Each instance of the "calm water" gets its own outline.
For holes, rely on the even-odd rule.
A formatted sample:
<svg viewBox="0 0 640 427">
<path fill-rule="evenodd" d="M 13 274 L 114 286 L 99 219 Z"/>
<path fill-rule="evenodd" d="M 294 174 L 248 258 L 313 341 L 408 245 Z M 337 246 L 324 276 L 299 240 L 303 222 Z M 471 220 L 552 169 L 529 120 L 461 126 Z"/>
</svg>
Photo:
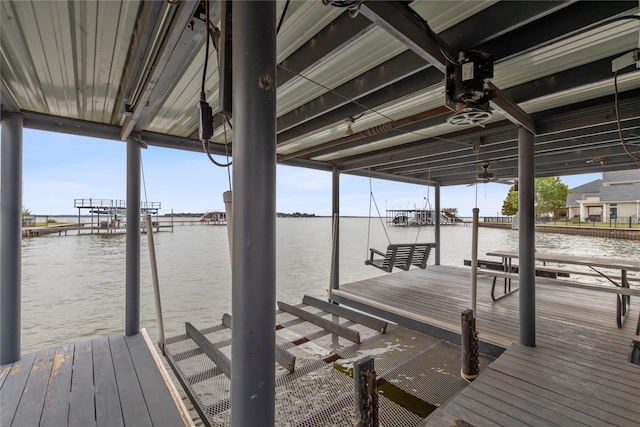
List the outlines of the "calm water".
<svg viewBox="0 0 640 427">
<path fill-rule="evenodd" d="M 50 236 L 23 240 L 22 297 L 22 353 L 28 352 L 93 337 L 122 332 L 124 328 L 125 235 Z M 223 312 L 231 312 L 231 283 L 226 226 L 175 226 L 175 232 L 155 233 L 156 249 L 165 325 L 167 336 L 184 333 L 184 322 L 190 321 L 198 328 L 220 323 Z M 331 218 L 279 218 L 277 222 L 277 299 L 299 304 L 304 293 L 324 299 L 329 281 L 331 242 Z M 607 256 L 620 258 L 639 257 L 640 242 L 611 239 L 547 234 L 539 234 L 536 238 L 537 250 L 578 255 Z M 368 219 L 346 218 L 341 220 L 340 276 L 343 283 L 381 275 L 381 271 L 363 264 L 367 252 Z M 471 227 L 442 227 L 441 264 L 460 266 L 471 254 Z M 157 338 L 157 332 L 146 238 L 143 234 L 141 261 L 141 325 L 146 328 L 153 339 Z M 498 249 L 517 249 L 517 231 L 480 228 L 479 233 L 479 255 Z M 370 246 L 384 250 L 388 242 L 379 218 L 371 218 Z M 415 242 L 419 229 L 388 227 L 391 243 Z M 419 241 L 434 241 L 433 228 L 425 227 L 419 230 Z"/>
</svg>

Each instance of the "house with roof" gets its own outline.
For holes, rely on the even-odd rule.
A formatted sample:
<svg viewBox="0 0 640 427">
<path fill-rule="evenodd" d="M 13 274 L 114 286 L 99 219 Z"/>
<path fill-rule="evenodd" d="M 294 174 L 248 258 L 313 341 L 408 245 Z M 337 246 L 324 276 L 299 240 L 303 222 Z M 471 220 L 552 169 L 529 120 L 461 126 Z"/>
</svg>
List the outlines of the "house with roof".
<svg viewBox="0 0 640 427">
<path fill-rule="evenodd" d="M 579 217 L 585 221 L 599 221 L 606 222 L 612 219 L 632 218 L 635 223 L 640 217 L 640 169 L 632 170 L 603 172 L 603 177 L 571 189 L 566 202 L 569 217 Z"/>
</svg>

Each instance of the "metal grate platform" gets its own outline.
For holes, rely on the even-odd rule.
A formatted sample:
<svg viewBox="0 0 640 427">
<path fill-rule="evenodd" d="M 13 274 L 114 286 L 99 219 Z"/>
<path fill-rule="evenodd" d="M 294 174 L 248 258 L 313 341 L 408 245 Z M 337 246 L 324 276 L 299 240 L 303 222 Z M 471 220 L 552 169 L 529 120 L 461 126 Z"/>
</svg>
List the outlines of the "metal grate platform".
<svg viewBox="0 0 640 427">
<path fill-rule="evenodd" d="M 296 365 L 293 374 L 276 364 L 276 425 L 281 426 L 319 427 L 354 425 L 354 403 L 353 362 L 365 356 L 374 356 L 379 388 L 380 421 L 383 425 L 408 427 L 421 425 L 424 419 L 433 409 L 446 403 L 469 384 L 460 378 L 460 350 L 456 345 L 397 326 L 388 326 L 386 334 L 301 303 L 298 307 L 359 332 L 363 342 L 358 345 L 287 313 L 277 312 L 276 343 L 296 356 Z M 168 339 L 165 348 L 166 357 L 206 425 L 230 426 L 230 381 L 186 334 Z M 231 330 L 220 325 L 201 330 L 202 334 L 227 356 L 231 357 Z M 493 359 L 481 355 L 480 365 L 483 370 Z"/>
</svg>

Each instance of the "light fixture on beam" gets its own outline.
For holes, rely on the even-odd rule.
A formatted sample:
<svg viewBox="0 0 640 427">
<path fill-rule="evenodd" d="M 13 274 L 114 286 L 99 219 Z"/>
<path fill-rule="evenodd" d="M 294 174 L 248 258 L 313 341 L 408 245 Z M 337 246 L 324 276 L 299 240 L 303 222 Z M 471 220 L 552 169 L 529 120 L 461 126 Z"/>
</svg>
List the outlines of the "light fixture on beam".
<svg viewBox="0 0 640 427">
<path fill-rule="evenodd" d="M 347 127 L 346 131 L 345 132 L 345 136 L 349 136 L 354 134 L 352 127 L 355 123 L 355 119 L 354 121 L 353 117 L 350 117 L 345 119 L 345 123 Z"/>
</svg>

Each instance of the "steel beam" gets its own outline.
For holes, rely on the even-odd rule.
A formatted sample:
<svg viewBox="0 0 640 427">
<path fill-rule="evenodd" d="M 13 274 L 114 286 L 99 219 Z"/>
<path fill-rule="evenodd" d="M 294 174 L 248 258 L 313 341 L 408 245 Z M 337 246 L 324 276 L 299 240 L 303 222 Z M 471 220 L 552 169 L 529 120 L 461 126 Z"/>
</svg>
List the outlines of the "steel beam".
<svg viewBox="0 0 640 427">
<path fill-rule="evenodd" d="M 332 266 L 333 268 L 331 272 L 332 277 L 331 281 L 332 289 L 339 289 L 340 279 L 339 271 L 340 269 L 340 244 L 339 246 L 340 237 L 340 171 L 338 167 L 334 167 L 332 171 L 332 205 L 333 237 L 335 240 L 333 241 L 332 262 Z"/>
<path fill-rule="evenodd" d="M 506 96 L 518 103 L 592 83 L 598 81 L 611 79 L 611 61 L 616 55 L 568 70 L 528 82 L 502 91 Z M 353 137 L 336 139 L 289 155 L 311 157 L 307 154 L 313 154 L 312 158 L 335 152 L 337 147 L 342 150 L 367 144 L 388 138 L 388 134 L 382 133 L 376 135 L 365 137 L 360 136 L 357 140 L 349 140 Z M 439 114 L 430 119 L 417 121 L 402 127 L 400 131 L 419 131 L 434 125 L 440 125 L 443 121 Z M 635 68 L 627 68 L 623 73 L 634 72 Z M 439 107 L 444 109 L 443 114 L 451 113 L 447 107 Z M 501 102 L 499 97 L 497 103 Z"/>
<path fill-rule="evenodd" d="M 20 110 L 11 92 L 5 83 L 5 79 L 0 79 L 0 110 L 8 112 L 19 112 Z"/>
<path fill-rule="evenodd" d="M 152 37 L 158 33 L 162 21 L 160 17 L 164 8 L 174 7 L 167 2 L 141 2 L 139 8 L 138 15 L 129 47 L 127 59 L 120 81 L 118 92 L 115 100 L 110 122 L 112 124 L 120 123 L 121 117 L 125 112 L 129 113 L 127 105 L 133 106 L 133 102 L 136 95 L 134 92 L 137 84 L 141 83 L 144 75 L 149 71 L 145 66 L 146 59 L 153 54 L 148 50 L 153 46 Z"/>
<path fill-rule="evenodd" d="M 442 73 L 445 73 L 445 57 L 456 58 L 459 52 L 447 44 L 429 28 L 421 18 L 407 6 L 398 2 L 381 1 L 362 2 L 361 13 L 374 23 L 386 31 Z"/>
<path fill-rule="evenodd" d="M 520 344 L 532 347 L 536 344 L 535 298 L 535 229 L 534 188 L 535 165 L 534 160 L 534 134 L 521 127 L 518 131 L 519 165 L 519 262 L 519 302 Z"/>
<path fill-rule="evenodd" d="M 21 333 L 21 280 L 22 198 L 22 154 L 23 120 L 20 114 L 3 112 L 1 119 L 0 181 L 0 365 L 16 362 L 20 359 Z"/>
<path fill-rule="evenodd" d="M 133 131 L 142 131 L 147 124 L 159 109 L 166 95 L 175 82 L 182 73 L 184 68 L 190 64 L 203 38 L 207 33 L 207 28 L 204 22 L 192 18 L 200 1 L 196 0 L 182 0 L 168 12 L 172 14 L 172 18 L 167 20 L 168 27 L 165 32 L 160 50 L 154 53 L 150 63 L 151 73 L 145 76 L 144 82 L 131 113 L 126 119 L 122 127 L 121 139 L 126 140 Z M 219 2 L 211 2 L 217 8 L 210 13 L 210 18 L 214 21 L 219 8 Z M 147 73 L 146 69 L 141 73 Z"/>
<path fill-rule="evenodd" d="M 234 124 L 233 131 L 234 150 L 233 233 L 232 298 L 233 327 L 232 331 L 231 426 L 273 426 L 275 421 L 275 290 L 276 264 L 275 202 L 276 174 L 276 1 L 243 1 L 234 3 L 232 13 L 234 28 L 232 55 L 234 78 L 232 83 Z"/>
<path fill-rule="evenodd" d="M 495 90 L 496 93 L 496 97 L 490 101 L 490 105 L 493 109 L 497 110 L 512 123 L 521 125 L 534 134 L 538 134 L 533 118 L 523 110 L 515 103 L 506 96 L 505 93 L 498 89 L 493 83 L 489 83 L 488 85 L 491 90 Z"/>
<path fill-rule="evenodd" d="M 507 139 L 503 141 L 483 144 L 479 153 L 475 153 L 471 150 L 462 150 L 443 152 L 427 155 L 420 159 L 380 167 L 376 170 L 397 174 L 411 174 L 431 172 L 445 170 L 452 175 L 461 172 L 460 168 L 468 168 L 469 164 L 487 163 L 491 164 L 490 172 L 496 173 L 501 168 L 508 167 L 509 162 L 517 162 L 518 154 L 516 139 Z M 616 144 L 619 140 L 617 125 L 607 124 L 593 129 L 582 129 L 562 135 L 546 135 L 536 140 L 535 148 L 537 161 L 542 161 L 541 157 L 554 156 L 549 161 L 559 163 L 568 162 L 576 160 L 586 160 L 599 155 L 615 155 L 624 152 L 621 144 Z M 627 121 L 624 126 L 623 135 L 629 136 L 640 127 L 640 118 Z M 572 150 L 568 152 L 560 152 L 560 150 Z"/>
<path fill-rule="evenodd" d="M 284 143 L 293 138 L 351 116 L 367 111 L 358 105 L 348 103 L 347 98 L 357 99 L 362 104 L 373 108 L 393 100 L 395 96 L 400 97 L 439 83 L 442 79 L 442 73 L 435 69 L 425 70 L 428 66 L 422 58 L 411 50 L 408 50 L 334 89 L 286 114 L 278 118 L 278 143 Z M 508 2 L 500 2 L 470 17 L 461 23 L 445 30 L 439 35 L 452 46 L 467 47 L 491 40 L 497 36 L 556 10 L 568 6 L 568 2 L 538 2 L 533 6 L 524 7 Z M 376 93 L 392 83 L 397 83 L 392 90 Z M 293 127 L 290 133 L 282 133 Z"/>
<path fill-rule="evenodd" d="M 374 27 L 370 21 L 361 15 L 351 18 L 348 12 L 345 11 L 279 64 L 279 70 L 277 74 L 277 87 L 280 88 L 292 79 L 297 76 L 295 73 L 303 74 L 308 69 L 336 50 L 356 39 Z"/>
<path fill-rule="evenodd" d="M 432 31 L 421 18 L 417 17 L 409 7 L 401 3 L 379 1 L 381 2 L 363 2 L 362 13 L 403 43 L 441 72 L 445 74 L 446 66 L 446 58 L 455 59 L 458 52 Z M 536 129 L 533 120 L 530 116 L 498 90 L 495 86 L 491 84 L 491 88 L 496 90 L 498 95 L 492 102 L 492 106 L 500 110 L 510 121 L 523 126 L 535 133 Z"/>
<path fill-rule="evenodd" d="M 355 116 L 367 111 L 366 107 L 373 108 L 430 86 L 438 82 L 442 77 L 441 73 L 425 64 L 423 60 L 414 54 L 403 53 L 387 61 L 381 66 L 368 71 L 355 79 L 350 81 L 278 118 L 278 145 L 283 146 L 288 141 L 316 129 L 332 124 L 345 118 Z M 416 61 L 416 66 L 412 67 L 409 61 Z M 358 104 L 351 102 L 350 99 L 358 100 Z"/>
<path fill-rule="evenodd" d="M 552 41 L 566 33 L 570 33 L 614 16 L 632 11 L 638 6 L 628 1 L 613 1 L 608 3 L 598 2 L 529 2 L 524 5 L 520 2 L 499 2 L 439 34 L 443 40 L 457 49 L 472 48 L 491 53 L 497 62 L 507 59 L 521 52 Z M 293 138 L 366 111 L 353 105 L 345 105 L 344 98 L 336 97 L 331 93 L 325 93 L 320 97 L 297 108 L 279 119 L 278 131 L 283 131 L 295 126 L 297 132 L 279 136 L 278 143 L 284 143 Z M 391 60 L 336 88 L 337 93 L 349 94 L 347 88 L 357 89 L 359 85 L 366 84 L 367 99 L 358 100 L 372 109 L 389 101 L 377 92 L 393 82 L 384 79 L 374 80 L 376 75 L 385 76 L 381 69 L 391 65 Z M 439 83 L 442 78 L 441 72 L 434 72 L 432 77 L 426 80 L 416 74 L 417 68 L 412 70 L 413 65 L 407 65 L 404 70 L 406 76 L 402 85 L 409 94 Z M 424 67 L 424 60 L 411 51 L 402 53 L 404 62 L 410 61 L 417 67 Z M 356 94 L 349 97 L 357 99 L 360 95 Z"/>
<path fill-rule="evenodd" d="M 136 335 L 140 330 L 140 240 L 141 224 L 140 209 L 141 204 L 140 187 L 140 169 L 141 155 L 139 142 L 131 136 L 127 141 L 127 155 L 126 162 L 127 166 L 126 213 L 127 217 L 126 232 L 126 268 L 125 335 L 129 336 Z"/>
<path fill-rule="evenodd" d="M 400 134 L 405 133 L 416 132 L 442 123 L 442 115 L 451 111 L 443 106 L 430 110 L 432 113 L 431 117 L 413 121 L 405 125 L 394 127 L 388 130 L 382 130 L 381 133 L 372 134 L 368 136 L 360 135 L 359 139 L 347 140 L 348 137 L 343 138 L 344 142 L 340 139 L 328 142 L 309 149 L 310 155 L 302 155 L 305 157 L 318 158 L 325 155 L 329 155 L 336 152 L 369 144 L 389 138 L 389 133 Z M 385 128 L 385 125 L 381 125 L 380 128 Z M 318 150 L 314 149 L 318 146 Z M 297 155 L 297 152 L 292 155 Z M 334 141 L 337 143 L 334 145 Z"/>
<path fill-rule="evenodd" d="M 537 126 L 541 135 L 536 140 L 555 139 L 556 135 L 546 135 L 615 122 L 611 113 L 613 109 L 613 101 L 611 95 L 606 97 L 591 101 L 587 104 L 583 103 L 574 104 L 535 114 Z M 344 172 L 356 169 L 363 169 L 390 164 L 400 164 L 406 161 L 411 161 L 441 152 L 448 147 L 453 147 L 452 151 L 463 151 L 460 147 L 453 146 L 448 142 L 442 142 L 434 138 L 429 138 L 396 147 L 380 150 L 362 155 L 347 157 L 334 161 Z M 470 147 L 474 139 L 482 138 L 482 146 L 498 142 L 517 139 L 517 132 L 511 123 L 503 122 L 489 123 L 484 130 L 474 127 L 448 134 L 438 135 L 442 138 L 457 140 L 463 142 L 468 142 Z M 620 116 L 623 121 L 637 116 L 637 111 L 640 106 L 640 91 L 636 90 L 620 94 L 619 103 Z M 481 153 L 485 151 L 481 146 Z"/>
<path fill-rule="evenodd" d="M 440 235 L 441 227 L 440 212 L 441 208 L 440 204 L 441 200 L 440 195 L 440 184 L 436 183 L 434 187 L 434 193 L 435 205 L 434 203 L 435 216 L 434 231 L 436 247 L 435 248 L 435 265 L 440 265 L 440 256 L 441 240 Z"/>
</svg>

